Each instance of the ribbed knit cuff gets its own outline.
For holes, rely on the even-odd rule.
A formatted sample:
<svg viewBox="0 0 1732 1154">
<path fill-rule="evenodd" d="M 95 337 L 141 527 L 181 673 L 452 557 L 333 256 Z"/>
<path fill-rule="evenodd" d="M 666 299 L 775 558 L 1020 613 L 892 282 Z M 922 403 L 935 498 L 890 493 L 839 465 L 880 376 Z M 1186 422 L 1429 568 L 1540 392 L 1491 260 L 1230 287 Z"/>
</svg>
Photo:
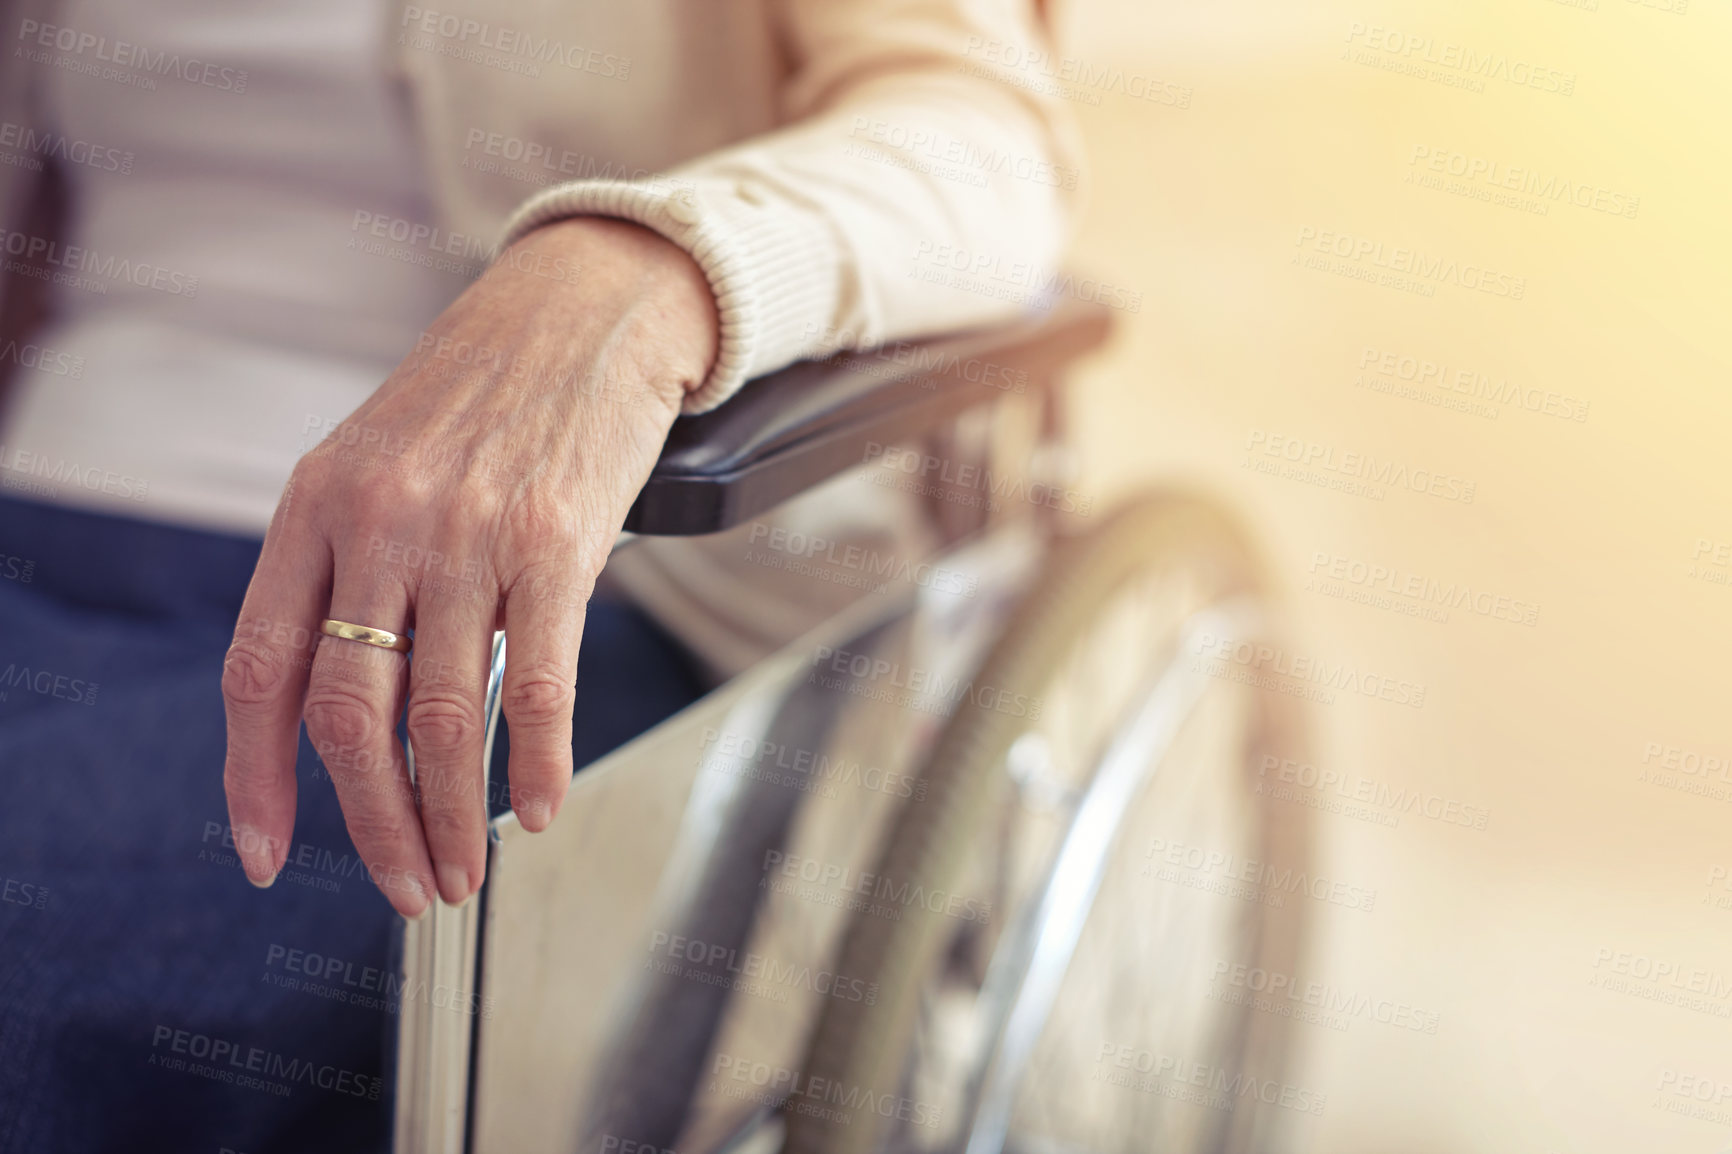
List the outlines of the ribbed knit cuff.
<svg viewBox="0 0 1732 1154">
<path fill-rule="evenodd" d="M 783 366 L 809 353 L 825 351 L 842 277 L 841 250 L 832 228 L 819 216 L 796 206 L 749 181 L 715 177 L 688 178 L 676 176 L 636 181 L 583 180 L 549 188 L 522 204 L 507 223 L 501 249 L 536 227 L 565 217 L 593 215 L 628 219 L 651 229 L 686 251 L 702 269 L 715 296 L 720 322 L 719 354 L 708 378 L 685 398 L 685 412 L 701 412 L 720 404 L 747 380 Z"/>
</svg>

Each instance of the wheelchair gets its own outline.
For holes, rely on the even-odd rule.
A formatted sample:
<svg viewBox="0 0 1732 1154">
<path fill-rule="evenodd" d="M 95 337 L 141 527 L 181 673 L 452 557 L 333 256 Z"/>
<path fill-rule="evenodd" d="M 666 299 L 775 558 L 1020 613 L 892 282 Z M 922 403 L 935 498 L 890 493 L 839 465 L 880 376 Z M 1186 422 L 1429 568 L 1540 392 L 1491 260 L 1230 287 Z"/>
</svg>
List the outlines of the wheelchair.
<svg viewBox="0 0 1732 1154">
<path fill-rule="evenodd" d="M 616 548 L 646 537 L 741 533 L 751 519 L 793 502 L 823 503 L 839 486 L 894 483 L 919 492 L 940 530 L 932 556 L 911 559 L 925 578 L 869 582 L 835 618 L 576 775 L 559 822 L 530 837 L 508 812 L 490 821 L 487 882 L 474 900 L 402 925 L 400 980 L 405 991 L 394 1043 L 396 1152 L 915 1154 L 1094 1154 L 1272 1150 L 1309 1103 L 1293 1101 L 1291 1021 L 1221 978 L 1232 971 L 1293 974 L 1305 945 L 1306 903 L 1260 877 L 1305 875 L 1312 852 L 1307 810 L 1263 796 L 1265 770 L 1306 752 L 1300 702 L 1239 677 L 1215 655 L 1276 642 L 1277 595 L 1242 525 L 1207 496 L 1177 488 L 1141 492 L 1108 513 L 1070 498 L 1062 384 L 1067 367 L 1110 335 L 1105 310 L 1068 303 L 1009 326 L 795 366 L 753 382 L 721 409 L 679 420 Z M 488 713 L 496 727 L 505 644 L 496 636 Z"/>
</svg>

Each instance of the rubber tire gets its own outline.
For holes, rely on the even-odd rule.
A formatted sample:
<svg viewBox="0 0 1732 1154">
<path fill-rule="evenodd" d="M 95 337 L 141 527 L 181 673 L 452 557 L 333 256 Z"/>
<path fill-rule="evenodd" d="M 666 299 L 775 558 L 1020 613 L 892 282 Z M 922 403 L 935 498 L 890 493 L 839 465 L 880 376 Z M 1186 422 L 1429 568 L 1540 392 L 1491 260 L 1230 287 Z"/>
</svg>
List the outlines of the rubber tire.
<svg viewBox="0 0 1732 1154">
<path fill-rule="evenodd" d="M 1159 566 L 1197 568 L 1215 599 L 1267 596 L 1263 571 L 1243 531 L 1216 503 L 1182 491 L 1160 491 L 1126 502 L 1094 530 L 1056 543 L 1041 574 L 979 670 L 975 682 L 1037 701 L 1050 675 L 1097 615 L 1133 577 Z M 828 999 L 811 1036 L 801 1070 L 810 1085 L 827 1078 L 850 1093 L 861 1087 L 877 1095 L 901 1093 L 925 976 L 939 966 L 955 924 L 913 906 L 898 920 L 856 914 L 845 935 L 836 970 L 879 985 L 876 1005 Z M 1029 720 L 965 701 L 948 720 L 923 768 L 924 800 L 901 810 L 880 854 L 876 876 L 918 882 L 928 890 L 951 890 L 985 828 L 995 794 L 992 788 L 1012 743 L 1028 728 Z M 856 1108 L 847 1124 L 787 1109 L 783 1154 L 877 1154 L 888 1119 Z M 1246 766 L 1267 751 L 1291 758 L 1303 749 L 1298 712 L 1290 697 L 1260 692 L 1257 720 L 1246 739 Z M 1257 939 L 1258 964 L 1290 972 L 1302 945 L 1304 916 L 1295 901 L 1264 912 Z M 1262 822 L 1261 848 L 1296 867 L 1308 859 L 1308 821 L 1299 807 L 1284 807 L 1278 821 Z M 1285 1052 L 1285 1028 L 1277 1021 L 1251 1022 L 1241 1013 L 1239 1049 L 1258 1052 L 1258 1077 L 1278 1076 Z M 1264 1149 L 1263 1123 L 1236 1109 L 1209 1145 L 1215 1151 Z"/>
</svg>

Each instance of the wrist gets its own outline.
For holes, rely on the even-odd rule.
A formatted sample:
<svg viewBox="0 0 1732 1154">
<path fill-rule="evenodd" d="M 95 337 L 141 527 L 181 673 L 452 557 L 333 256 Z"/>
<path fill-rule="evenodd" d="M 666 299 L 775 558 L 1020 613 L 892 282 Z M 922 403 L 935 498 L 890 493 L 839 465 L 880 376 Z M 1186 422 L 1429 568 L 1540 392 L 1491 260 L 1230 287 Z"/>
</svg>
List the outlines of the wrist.
<svg viewBox="0 0 1732 1154">
<path fill-rule="evenodd" d="M 503 252 L 495 267 L 512 277 L 547 276 L 535 270 L 560 269 L 562 280 L 584 287 L 571 296 L 592 310 L 601 300 L 632 315 L 654 350 L 654 371 L 677 378 L 684 396 L 701 388 L 712 371 L 720 348 L 720 318 L 714 293 L 702 269 L 684 249 L 648 227 L 627 220 L 597 216 L 575 216 L 548 222 L 523 235 Z"/>
</svg>

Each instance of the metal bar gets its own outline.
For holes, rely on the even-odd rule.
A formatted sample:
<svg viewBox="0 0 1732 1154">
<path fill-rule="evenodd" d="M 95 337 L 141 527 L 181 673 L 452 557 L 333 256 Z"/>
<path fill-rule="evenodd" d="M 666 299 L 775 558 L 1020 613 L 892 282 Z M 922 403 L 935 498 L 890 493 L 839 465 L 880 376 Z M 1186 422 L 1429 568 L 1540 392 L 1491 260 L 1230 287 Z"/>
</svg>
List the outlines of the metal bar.
<svg viewBox="0 0 1732 1154">
<path fill-rule="evenodd" d="M 1090 912 L 1128 807 L 1157 767 L 1203 693 L 1210 678 L 1179 658 L 1199 633 L 1233 637 L 1243 630 L 1245 611 L 1223 605 L 1192 614 L 1179 634 L 1172 660 L 1164 665 L 1112 740 L 1077 809 L 1033 914 L 993 956 L 980 996 L 987 1005 L 1011 1004 L 1000 1026 L 989 1033 L 981 1050 L 987 1057 L 965 1154 L 1000 1154 L 1006 1140 L 1015 1093 L 1048 1018 Z"/>
<path fill-rule="evenodd" d="M 480 895 L 458 907 L 447 906 L 435 895 L 425 916 L 404 923 L 404 991 L 426 991 L 425 996 L 399 998 L 400 1040 L 397 1054 L 393 1143 L 395 1154 L 462 1154 L 467 1149 L 471 1057 L 477 1016 L 469 1011 L 476 1005 L 482 901 Z M 505 633 L 495 632 L 484 708 L 487 721 L 481 770 L 480 803 L 486 816 L 491 757 L 499 721 L 506 648 Z M 411 742 L 405 749 L 411 780 L 415 777 L 414 750 Z M 490 840 L 498 841 L 489 822 Z"/>
</svg>

